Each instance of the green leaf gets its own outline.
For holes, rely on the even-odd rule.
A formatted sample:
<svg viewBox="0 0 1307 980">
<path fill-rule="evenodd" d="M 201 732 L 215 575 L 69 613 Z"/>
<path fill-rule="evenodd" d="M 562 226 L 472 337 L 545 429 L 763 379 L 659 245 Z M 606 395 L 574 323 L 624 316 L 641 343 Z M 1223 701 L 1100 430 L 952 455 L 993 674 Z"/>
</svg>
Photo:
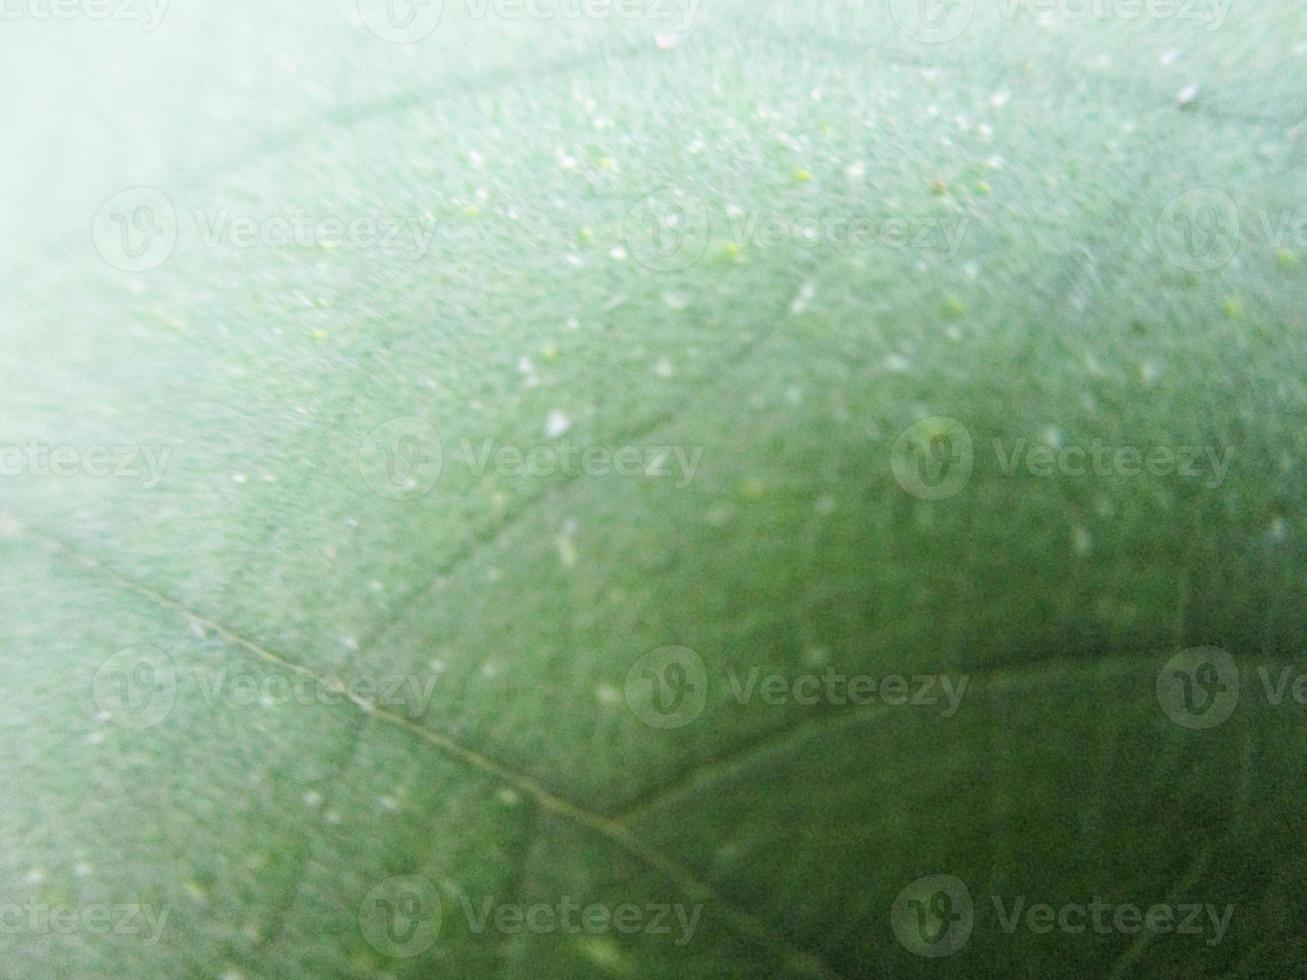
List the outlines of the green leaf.
<svg viewBox="0 0 1307 980">
<path fill-rule="evenodd" d="M 1303 636 L 1307 635 L 1304 272 L 1307 17 L 1283 5 L 1040 17 L 1043 6 L 963 2 L 928 24 L 906 3 L 707 1 L 676 16 L 504 17 L 451 1 L 428 36 L 406 44 L 376 36 L 377 3 L 288 11 L 234 0 L 168 6 L 154 31 L 131 19 L 19 17 L 6 22 L 0 78 L 17 107 L 4 126 L 0 380 L 0 724 L 9 738 L 0 769 L 0 976 L 426 977 L 431 976 L 1288 976 L 1302 972 Z"/>
</svg>

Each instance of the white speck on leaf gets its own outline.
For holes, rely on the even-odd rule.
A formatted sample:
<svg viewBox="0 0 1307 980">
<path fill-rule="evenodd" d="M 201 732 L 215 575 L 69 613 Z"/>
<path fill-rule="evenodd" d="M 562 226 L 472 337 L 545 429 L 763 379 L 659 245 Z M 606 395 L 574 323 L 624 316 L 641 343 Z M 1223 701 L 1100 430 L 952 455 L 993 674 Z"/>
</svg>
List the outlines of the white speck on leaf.
<svg viewBox="0 0 1307 980">
<path fill-rule="evenodd" d="M 801 288 L 799 292 L 790 305 L 790 310 L 791 314 L 797 316 L 803 314 L 809 307 L 816 294 L 816 286 L 812 283 L 805 283 Z"/>
<path fill-rule="evenodd" d="M 1092 536 L 1088 530 L 1082 527 L 1078 526 L 1073 529 L 1072 535 L 1073 537 L 1073 546 L 1076 553 L 1083 556 L 1089 554 L 1093 547 L 1094 542 Z"/>
<path fill-rule="evenodd" d="M 911 362 L 905 357 L 900 354 L 895 353 L 888 356 L 885 361 L 887 369 L 896 373 L 904 373 L 911 369 Z"/>
<path fill-rule="evenodd" d="M 545 436 L 551 438 L 557 438 L 568 432 L 572 424 L 570 419 L 563 411 L 555 409 L 548 415 L 545 426 Z"/>
</svg>

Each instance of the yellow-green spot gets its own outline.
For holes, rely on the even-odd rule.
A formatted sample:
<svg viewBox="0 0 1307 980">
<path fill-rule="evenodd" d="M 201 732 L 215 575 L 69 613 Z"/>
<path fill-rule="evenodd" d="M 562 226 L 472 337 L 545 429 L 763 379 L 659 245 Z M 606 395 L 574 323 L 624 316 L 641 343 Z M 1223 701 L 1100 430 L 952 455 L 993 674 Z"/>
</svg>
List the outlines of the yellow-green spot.
<svg viewBox="0 0 1307 980">
<path fill-rule="evenodd" d="M 984 195 L 990 194 L 991 186 L 987 181 L 979 180 L 975 186 L 977 193 Z"/>
<path fill-rule="evenodd" d="M 598 164 L 600 170 L 611 171 L 616 169 L 616 162 L 610 157 L 604 156 L 599 159 Z"/>
<path fill-rule="evenodd" d="M 56 886 L 44 890 L 42 893 L 42 902 L 47 906 L 63 906 L 71 903 L 71 896 L 68 890 L 62 887 Z"/>
<path fill-rule="evenodd" d="M 945 314 L 951 317 L 957 317 L 962 315 L 965 311 L 965 306 L 961 300 L 955 296 L 949 296 L 944 303 L 944 310 Z"/>
<path fill-rule="evenodd" d="M 733 242 L 726 242 L 721 249 L 721 253 L 724 258 L 733 260 L 738 258 L 742 251 L 742 247 L 739 243 Z"/>
<path fill-rule="evenodd" d="M 1227 296 L 1221 304 L 1221 311 L 1231 320 L 1241 320 L 1244 315 L 1244 306 L 1242 301 L 1239 297 L 1233 296 Z"/>
<path fill-rule="evenodd" d="M 354 952 L 354 954 L 351 958 L 351 964 L 355 971 L 365 974 L 371 974 L 377 972 L 382 966 L 382 962 L 375 956 L 365 951 Z"/>
<path fill-rule="evenodd" d="M 158 306 L 149 308 L 147 315 L 151 323 L 161 328 L 176 332 L 184 330 L 188 325 L 188 321 L 184 318 L 165 311 Z"/>
<path fill-rule="evenodd" d="M 1294 251 L 1286 247 L 1282 247 L 1277 250 L 1277 259 L 1279 264 L 1282 269 L 1287 270 L 1293 269 L 1300 264 L 1300 260 Z"/>
<path fill-rule="evenodd" d="M 1138 617 L 1138 609 L 1133 603 L 1111 596 L 1102 596 L 1097 599 L 1094 605 L 1094 612 L 1099 621 L 1114 627 L 1125 628 L 1135 623 Z"/>
<path fill-rule="evenodd" d="M 595 232 L 593 228 L 588 226 L 584 226 L 579 229 L 579 237 L 582 241 L 589 242 L 593 240 L 595 236 Z"/>
<path fill-rule="evenodd" d="M 468 217 L 477 217 L 480 213 L 480 209 L 474 205 L 469 205 L 463 208 L 463 214 Z"/>
<path fill-rule="evenodd" d="M 807 183 L 813 181 L 813 175 L 809 170 L 801 168 L 795 171 L 793 175 L 795 181 L 799 183 Z"/>
<path fill-rule="evenodd" d="M 740 497 L 746 500 L 754 501 L 762 498 L 766 492 L 766 488 L 762 481 L 756 478 L 747 478 L 740 483 L 738 490 Z"/>
<path fill-rule="evenodd" d="M 629 975 L 633 972 L 630 962 L 613 940 L 606 937 L 594 937 L 581 940 L 582 949 L 587 958 L 600 969 L 610 974 Z"/>
<path fill-rule="evenodd" d="M 551 363 L 557 360 L 559 353 L 557 347 L 553 344 L 547 344 L 541 351 L 541 359 Z"/>
</svg>

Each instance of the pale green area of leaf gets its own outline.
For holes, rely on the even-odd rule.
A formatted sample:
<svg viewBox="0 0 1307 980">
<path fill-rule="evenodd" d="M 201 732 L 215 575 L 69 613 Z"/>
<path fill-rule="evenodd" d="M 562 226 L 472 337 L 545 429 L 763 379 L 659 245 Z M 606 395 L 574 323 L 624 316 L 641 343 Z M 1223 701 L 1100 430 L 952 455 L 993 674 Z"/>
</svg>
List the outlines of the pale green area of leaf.
<svg viewBox="0 0 1307 980">
<path fill-rule="evenodd" d="M 660 51 L 650 24 L 511 24 L 452 17 L 428 41 L 385 45 L 349 20 L 347 4 L 174 3 L 157 35 L 122 24 L 17 22 L 0 32 L 0 81 L 17 110 L 4 122 L 0 444 L 176 445 L 164 482 L 13 477 L 0 481 L 0 719 L 8 748 L 0 767 L 0 902 L 145 903 L 172 912 L 163 938 L 19 933 L 0 936 L 0 976 L 535 976 L 1288 976 L 1301 972 L 1304 709 L 1249 697 L 1225 726 L 1195 733 L 1169 723 L 1153 696 L 1157 668 L 1181 646 L 1220 645 L 1246 666 L 1300 662 L 1307 626 L 1302 419 L 1307 418 L 1304 270 L 1251 233 L 1235 260 L 1214 273 L 1185 273 L 1160 252 L 1154 226 L 1165 204 L 1191 187 L 1223 188 L 1251 215 L 1307 209 L 1307 18 L 1291 5 L 1235 3 L 1221 31 L 1176 22 L 1032 23 L 981 9 L 962 39 L 931 47 L 899 34 L 883 3 L 705 2 L 685 43 Z M 437 218 L 432 251 L 207 248 L 190 227 L 165 267 L 135 276 L 96 257 L 89 222 L 103 200 L 134 183 L 161 187 L 180 211 Z M 1160 479 L 1007 477 L 983 454 L 964 493 L 930 504 L 903 493 L 888 465 L 895 434 L 932 414 L 961 419 L 981 448 L 1057 430 L 1066 444 L 1234 446 L 1224 485 Z M 361 440 L 392 417 L 423 416 L 438 427 L 448 455 L 464 440 L 538 446 L 553 411 L 581 444 L 703 447 L 694 481 L 480 475 L 450 459 L 431 494 L 405 503 L 373 494 L 356 465 Z M 416 718 L 343 704 L 264 708 L 214 701 L 186 682 L 167 722 L 135 732 L 97 720 L 90 681 L 107 656 L 141 642 L 164 648 L 179 665 L 281 675 L 441 673 L 430 706 Z M 718 221 L 703 261 L 670 275 L 612 257 L 628 213 L 647 193 L 673 184 L 725 209 L 968 222 L 960 250 L 743 245 Z M 987 896 L 1236 904 L 1230 935 L 1216 948 L 1188 936 L 1004 935 Z M 973 684 L 955 718 L 922 710 L 735 703 L 726 677 L 759 667 L 793 676 L 826 661 L 846 673 L 967 672 Z M 459 901 L 705 904 L 693 942 L 648 935 L 475 934 L 458 912 Z M 888 909 L 905 883 L 931 872 L 957 875 L 978 898 L 976 934 L 954 959 L 918 960 L 894 942 Z M 713 682 L 704 716 L 681 730 L 647 728 L 619 697 L 634 661 L 664 644 L 698 650 Z M 360 933 L 359 904 L 380 880 L 411 873 L 434 882 L 446 907 L 440 941 L 412 961 L 384 957 Z M 1176 93 L 1198 79 L 1202 94 L 1182 110 Z"/>
</svg>

